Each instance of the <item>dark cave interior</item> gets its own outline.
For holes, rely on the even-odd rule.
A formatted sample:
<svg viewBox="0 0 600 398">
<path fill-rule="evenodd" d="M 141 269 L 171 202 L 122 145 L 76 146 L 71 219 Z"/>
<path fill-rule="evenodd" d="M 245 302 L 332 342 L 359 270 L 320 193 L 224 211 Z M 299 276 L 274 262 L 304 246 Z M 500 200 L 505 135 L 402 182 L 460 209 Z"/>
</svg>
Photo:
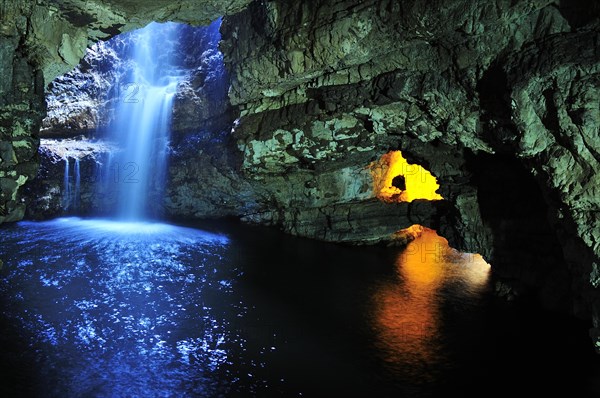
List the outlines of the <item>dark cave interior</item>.
<svg viewBox="0 0 600 398">
<path fill-rule="evenodd" d="M 207 280 L 207 301 L 223 293 L 223 307 L 214 319 L 233 317 L 226 300 L 236 300 L 234 285 L 266 309 L 247 309 L 237 317 L 284 317 L 284 336 L 300 318 L 312 323 L 305 303 L 321 325 L 331 316 L 331 334 L 357 327 L 329 358 L 335 365 L 343 345 L 357 339 L 386 353 L 375 361 L 367 348 L 365 361 L 397 371 L 405 378 L 406 344 L 442 368 L 431 330 L 445 330 L 455 321 L 458 331 L 467 329 L 463 314 L 451 308 L 454 301 L 480 315 L 483 301 L 511 327 L 531 309 L 539 319 L 568 323 L 600 353 L 600 138 L 600 4 L 577 0 L 522 0 L 499 2 L 452 0 L 367 1 L 321 0 L 302 2 L 231 0 L 225 2 L 73 0 L 27 2 L 16 0 L 0 0 L 0 227 L 8 242 L 0 254 L 6 300 L 20 295 L 9 284 L 53 285 L 45 270 L 54 263 L 51 256 L 38 253 L 52 246 L 42 232 L 62 237 L 68 250 L 56 258 L 78 257 L 75 247 L 90 247 L 94 263 L 121 267 L 102 257 L 102 249 L 124 263 L 143 257 L 159 268 L 181 254 L 204 263 L 182 243 L 187 232 L 212 265 L 229 250 L 235 277 L 226 273 L 220 281 L 195 270 L 182 286 L 203 295 L 201 280 Z M 221 336 L 211 336 L 193 349 L 185 338 L 173 343 L 186 360 L 213 367 L 195 355 L 201 346 L 210 359 L 219 362 Z M 151 222 L 156 222 L 167 243 L 157 252 L 124 253 L 136 245 L 131 235 L 150 247 L 158 245 Z M 336 278 L 347 281 L 370 306 L 356 300 L 349 307 L 364 318 L 351 316 L 337 303 L 353 295 Z M 134 272 L 147 285 L 134 285 L 132 274 L 120 281 L 133 291 L 153 285 L 144 279 L 151 272 L 140 263 Z M 232 242 L 191 232 L 196 228 L 219 229 L 219 221 L 227 225 L 216 236 L 241 236 Z M 65 276 L 66 296 L 86 316 L 76 287 Z M 23 328 L 11 327 L 21 347 L 27 344 L 19 331 L 47 321 L 22 318 Z M 85 222 L 116 218 L 120 222 L 142 222 L 135 226 L 92 226 Z M 420 258 L 422 268 L 412 273 L 411 260 L 400 260 L 402 250 Z M 299 299 L 303 285 L 315 287 L 314 301 Z M 255 234 L 266 237 L 252 248 L 243 242 Z M 103 280 L 114 271 L 99 265 L 97 278 Z M 74 273 L 81 272 L 82 259 L 65 265 Z M 359 262 L 379 264 L 363 275 Z M 345 264 L 354 267 L 347 278 L 338 270 Z M 120 243 L 111 242 L 107 230 L 125 239 Z M 448 339 L 463 348 L 461 340 L 450 331 Z M 539 333 L 533 321 L 523 335 Z M 97 342 L 88 329 L 80 339 Z M 474 269 L 454 272 L 471 260 Z M 78 241 L 73 236 L 88 233 L 90 241 Z M 492 271 L 477 271 L 481 259 Z M 360 328 L 366 318 L 373 336 Z M 315 337 L 310 353 L 324 342 Z M 168 272 L 185 268 L 183 262 L 173 265 Z M 318 312 L 321 303 L 335 314 Z M 17 254 L 27 241 L 33 249 Z M 121 393 L 102 389 L 101 396 Z M 302 351 L 302 344 L 285 349 Z M 363 278 L 366 288 L 354 285 Z M 266 256 L 270 249 L 281 257 Z"/>
</svg>

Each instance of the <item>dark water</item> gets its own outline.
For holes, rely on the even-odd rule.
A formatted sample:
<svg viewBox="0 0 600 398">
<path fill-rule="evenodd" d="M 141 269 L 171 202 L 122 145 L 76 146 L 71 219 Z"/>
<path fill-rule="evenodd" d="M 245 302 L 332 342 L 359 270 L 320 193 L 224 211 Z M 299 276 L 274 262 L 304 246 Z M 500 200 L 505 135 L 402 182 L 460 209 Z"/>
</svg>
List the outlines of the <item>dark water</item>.
<svg viewBox="0 0 600 398">
<path fill-rule="evenodd" d="M 404 250 L 346 247 L 294 238 L 269 230 L 225 223 L 204 225 L 205 230 L 161 224 L 119 223 L 95 220 L 61 219 L 47 222 L 4 225 L 1 230 L 0 258 L 5 262 L 0 274 L 1 319 L 0 351 L 1 355 L 0 392 L 1 397 L 80 397 L 361 396 L 415 397 L 457 394 L 464 396 L 506 396 L 553 393 L 565 386 L 572 396 L 598 396 L 600 391 L 600 364 L 586 335 L 588 323 L 545 312 L 526 301 L 509 308 L 492 299 L 489 267 L 479 257 L 450 251 L 435 234 L 427 234 Z"/>
</svg>

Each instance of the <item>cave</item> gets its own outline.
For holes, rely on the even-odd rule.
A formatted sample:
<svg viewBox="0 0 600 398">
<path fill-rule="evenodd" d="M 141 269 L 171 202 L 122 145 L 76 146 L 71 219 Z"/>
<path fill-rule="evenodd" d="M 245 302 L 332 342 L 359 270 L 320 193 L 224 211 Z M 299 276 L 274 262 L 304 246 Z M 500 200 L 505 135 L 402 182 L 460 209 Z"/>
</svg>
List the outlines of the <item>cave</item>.
<svg viewBox="0 0 600 398">
<path fill-rule="evenodd" d="M 241 0 L 222 1 L 0 0 L 0 294 L 2 298 L 0 395 L 5 396 L 405 396 L 550 394 L 562 388 L 579 397 L 600 395 L 600 138 L 600 5 L 568 0 L 523 0 L 488 3 L 463 0 L 354 1 L 315 0 L 300 2 Z"/>
<path fill-rule="evenodd" d="M 379 160 L 370 165 L 374 179 L 373 183 L 376 196 L 381 200 L 387 202 L 411 202 L 418 199 L 425 200 L 444 200 L 438 192 L 439 186 L 436 179 L 428 170 L 417 164 L 411 164 L 404 158 L 401 151 L 391 151 L 381 156 Z"/>
</svg>

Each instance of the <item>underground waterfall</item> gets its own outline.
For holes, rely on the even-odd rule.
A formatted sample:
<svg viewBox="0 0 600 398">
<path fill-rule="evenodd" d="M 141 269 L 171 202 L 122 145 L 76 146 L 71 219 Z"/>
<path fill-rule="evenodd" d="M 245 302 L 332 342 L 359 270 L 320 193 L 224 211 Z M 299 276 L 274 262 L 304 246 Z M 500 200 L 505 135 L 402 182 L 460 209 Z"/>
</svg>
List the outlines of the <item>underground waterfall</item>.
<svg viewBox="0 0 600 398">
<path fill-rule="evenodd" d="M 29 220 L 2 226 L 0 295 L 2 299 L 0 349 L 9 368 L 0 374 L 0 396 L 120 397 L 125 396 L 383 396 L 432 397 L 460 392 L 467 395 L 504 394 L 553 392 L 556 387 L 543 382 L 579 379 L 582 396 L 593 389 L 598 369 L 592 357 L 577 357 L 587 343 L 578 337 L 585 325 L 540 310 L 528 297 L 514 305 L 496 300 L 497 290 L 504 288 L 482 255 L 457 251 L 441 233 L 459 218 L 448 210 L 456 198 L 467 202 L 472 196 L 450 179 L 439 178 L 441 169 L 454 167 L 451 156 L 434 159 L 412 141 L 385 145 L 367 156 L 368 146 L 353 129 L 376 130 L 365 118 L 366 113 L 345 114 L 331 123 L 314 116 L 297 129 L 275 120 L 272 126 L 257 120 L 241 125 L 239 114 L 252 118 L 251 108 L 233 109 L 235 78 L 227 74 L 219 44 L 221 19 L 206 27 L 154 22 L 139 30 L 125 33 L 91 47 L 79 67 L 51 84 L 40 155 L 43 164 L 29 201 Z M 349 138 L 357 138 L 358 155 L 336 168 L 330 166 L 339 152 L 350 151 Z M 278 93 L 268 92 L 254 105 L 266 112 L 279 110 L 269 99 Z M 290 70 L 299 68 L 292 53 L 289 59 L 269 60 Z M 334 151 L 325 154 L 312 151 L 306 145 L 321 141 Z M 310 92 L 283 92 L 291 104 Z M 323 106 L 315 95 L 306 111 Z M 570 344 L 558 348 L 552 344 L 566 336 Z M 252 223 L 278 226 L 296 236 Z M 306 220 L 320 220 L 314 231 Z M 287 122 L 298 116 L 289 112 Z M 316 239 L 351 243 L 336 244 Z"/>
<path fill-rule="evenodd" d="M 115 140 L 122 151 L 110 159 L 107 166 L 110 171 L 106 176 L 119 186 L 117 212 L 120 219 L 138 220 L 148 216 L 147 194 L 151 189 L 161 192 L 164 183 L 172 104 L 178 81 L 177 71 L 171 66 L 168 56 L 173 50 L 175 26 L 171 24 L 162 25 L 153 23 L 138 32 L 134 33 L 132 60 L 134 64 L 131 80 L 122 86 L 123 92 L 116 110 L 116 118 L 114 124 L 109 127 Z M 156 46 L 159 41 L 162 46 Z"/>
</svg>

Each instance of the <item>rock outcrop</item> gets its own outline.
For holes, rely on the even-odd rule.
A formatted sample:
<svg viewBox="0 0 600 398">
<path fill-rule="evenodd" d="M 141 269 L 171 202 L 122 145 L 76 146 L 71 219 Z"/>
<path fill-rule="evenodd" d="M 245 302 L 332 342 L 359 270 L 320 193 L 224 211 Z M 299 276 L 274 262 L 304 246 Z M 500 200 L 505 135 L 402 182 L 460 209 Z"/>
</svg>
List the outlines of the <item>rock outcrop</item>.
<svg viewBox="0 0 600 398">
<path fill-rule="evenodd" d="M 103 170 L 102 165 L 107 163 L 108 155 L 118 149 L 103 143 L 93 142 L 81 139 L 42 139 L 39 151 L 40 166 L 36 179 L 36 183 L 28 184 L 23 188 L 23 199 L 26 206 L 26 218 L 36 220 L 67 215 L 98 214 L 107 214 L 107 209 L 114 205 L 116 199 L 111 177 L 107 170 Z"/>
<path fill-rule="evenodd" d="M 600 298 L 597 291 L 598 284 L 595 276 L 600 257 L 600 144 L 600 23 L 596 22 L 576 32 L 549 38 L 542 42 L 531 43 L 520 52 L 509 56 L 504 66 L 508 93 L 511 102 L 510 117 L 515 126 L 516 134 L 513 138 L 512 144 L 515 152 L 535 177 L 543 191 L 545 200 L 550 208 L 550 221 L 562 245 L 564 258 L 572 278 L 572 291 L 577 297 L 575 311 L 587 314 L 591 311 L 597 315 L 600 308 Z M 600 318 L 594 317 L 595 326 L 600 328 Z"/>
<path fill-rule="evenodd" d="M 19 189 L 29 180 L 35 177 L 38 167 L 37 152 L 39 143 L 38 132 L 45 112 L 44 99 L 44 78 L 41 70 L 34 62 L 25 40 L 28 35 L 29 25 L 27 15 L 31 15 L 34 7 L 30 3 L 12 2 L 1 2 L 0 7 L 0 72 L 3 76 L 0 80 L 0 222 L 15 221 L 22 219 L 26 210 L 19 194 Z"/>
<path fill-rule="evenodd" d="M 446 221 L 438 227 L 456 248 L 483 253 L 494 264 L 497 274 L 537 288 L 550 306 L 565 306 L 583 316 L 598 314 L 598 202 L 598 73 L 598 19 L 600 6 L 578 2 L 522 1 L 515 2 L 371 1 L 358 3 L 332 0 L 291 5 L 278 2 L 253 3 L 244 11 L 225 19 L 222 48 L 231 73 L 231 101 L 241 112 L 234 134 L 243 153 L 241 168 L 247 178 L 275 187 L 292 186 L 294 192 L 321 192 L 330 194 L 327 203 L 300 198 L 281 188 L 269 190 L 267 196 L 279 211 L 275 218 L 267 211 L 266 219 L 292 232 L 316 236 L 305 225 L 328 225 L 326 215 L 345 201 L 344 194 L 328 191 L 335 183 L 324 183 L 320 176 L 349 174 L 346 184 L 369 185 L 360 168 L 390 149 L 399 149 L 437 176 L 442 196 L 451 204 Z M 304 210 L 319 208 L 319 213 Z"/>
<path fill-rule="evenodd" d="M 66 138 L 81 135 L 92 136 L 103 129 L 110 123 L 113 112 L 114 104 L 110 103 L 112 88 L 118 85 L 118 78 L 125 73 L 117 48 L 112 47 L 101 41 L 92 46 L 81 61 L 72 71 L 58 77 L 49 84 L 46 96 L 47 114 L 42 123 L 41 136 Z"/>
</svg>

